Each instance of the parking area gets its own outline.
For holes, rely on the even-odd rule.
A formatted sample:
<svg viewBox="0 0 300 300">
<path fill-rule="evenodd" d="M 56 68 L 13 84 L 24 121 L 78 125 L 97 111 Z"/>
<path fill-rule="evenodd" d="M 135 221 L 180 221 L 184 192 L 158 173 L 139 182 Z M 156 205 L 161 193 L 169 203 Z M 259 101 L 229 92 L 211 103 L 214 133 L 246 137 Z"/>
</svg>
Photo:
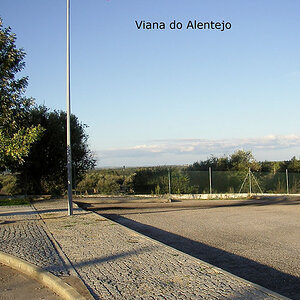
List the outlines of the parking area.
<svg viewBox="0 0 300 300">
<path fill-rule="evenodd" d="M 242 200 L 196 200 L 167 203 L 92 204 L 89 208 L 102 215 L 161 242 L 226 270 L 236 275 L 261 285 L 293 299 L 300 299 L 300 264 L 299 260 L 300 246 L 300 197 L 274 197 L 273 198 Z"/>
</svg>

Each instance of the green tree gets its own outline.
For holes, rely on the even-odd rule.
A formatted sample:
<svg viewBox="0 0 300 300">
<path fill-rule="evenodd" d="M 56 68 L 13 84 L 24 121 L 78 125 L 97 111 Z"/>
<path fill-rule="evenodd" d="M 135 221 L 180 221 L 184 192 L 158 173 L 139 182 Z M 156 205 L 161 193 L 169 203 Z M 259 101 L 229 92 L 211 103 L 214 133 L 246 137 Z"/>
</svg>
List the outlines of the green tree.
<svg viewBox="0 0 300 300">
<path fill-rule="evenodd" d="M 28 125 L 35 126 L 40 123 L 45 130 L 40 140 L 33 145 L 27 158 L 23 165 L 19 166 L 16 170 L 20 173 L 19 178 L 24 188 L 24 192 L 36 194 L 47 193 L 56 194 L 60 194 L 65 191 L 67 182 L 67 176 L 66 167 L 67 163 L 66 152 L 66 113 L 62 111 L 54 111 L 50 112 L 44 105 L 31 109 L 28 121 Z M 71 133 L 72 155 L 72 168 L 74 185 L 81 180 L 84 173 L 88 170 L 94 168 L 95 164 L 95 160 L 88 146 L 88 136 L 85 130 L 87 126 L 81 123 L 76 116 L 71 115 Z"/>
<path fill-rule="evenodd" d="M 294 157 L 292 157 L 290 161 L 289 161 L 287 165 L 287 170 L 288 168 L 289 172 L 298 173 L 300 172 L 300 160 L 296 159 L 295 155 Z"/>
<path fill-rule="evenodd" d="M 260 164 L 255 160 L 253 155 L 251 151 L 238 150 L 231 155 L 230 158 L 229 162 L 231 166 L 230 170 L 242 171 L 247 171 L 250 167 L 252 171 L 256 171 L 260 170 Z"/>
<path fill-rule="evenodd" d="M 88 194 L 89 193 L 95 193 L 97 192 L 96 187 L 97 189 L 97 184 L 99 180 L 99 174 L 98 174 L 95 172 L 89 172 L 85 174 L 82 180 L 78 183 L 76 187 L 79 192 Z"/>
<path fill-rule="evenodd" d="M 282 162 L 278 161 L 262 161 L 264 162 L 260 162 L 261 166 L 261 172 L 267 172 L 275 174 L 276 172 L 281 171 L 282 167 L 281 169 Z"/>
<path fill-rule="evenodd" d="M 211 155 L 207 160 L 193 163 L 193 165 L 189 166 L 188 169 L 190 171 L 207 171 L 209 168 L 210 166 L 213 170 L 218 171 L 227 171 L 229 168 L 230 167 L 229 158 L 225 156 L 219 157 L 218 157 Z"/>
<path fill-rule="evenodd" d="M 28 156 L 31 147 L 40 137 L 43 131 L 40 125 L 25 127 L 24 123 L 31 108 L 33 103 L 33 99 L 24 97 L 24 95 L 28 82 L 28 77 L 16 78 L 16 75 L 24 69 L 25 65 L 24 61 L 25 53 L 22 49 L 17 49 L 15 42 L 17 37 L 12 33 L 10 27 L 4 28 L 0 18 L 0 168 L 5 168 L 10 166 L 15 163 L 20 164 L 24 162 L 24 157 Z"/>
<path fill-rule="evenodd" d="M 195 191 L 195 187 L 191 185 L 188 175 L 183 171 L 179 168 L 174 167 L 170 168 L 164 167 L 152 167 L 150 168 L 142 168 L 138 169 L 132 177 L 132 188 L 136 194 L 149 194 L 154 193 L 165 194 L 169 193 L 169 178 L 168 174 L 170 170 L 171 180 L 171 193 L 190 193 Z"/>
</svg>

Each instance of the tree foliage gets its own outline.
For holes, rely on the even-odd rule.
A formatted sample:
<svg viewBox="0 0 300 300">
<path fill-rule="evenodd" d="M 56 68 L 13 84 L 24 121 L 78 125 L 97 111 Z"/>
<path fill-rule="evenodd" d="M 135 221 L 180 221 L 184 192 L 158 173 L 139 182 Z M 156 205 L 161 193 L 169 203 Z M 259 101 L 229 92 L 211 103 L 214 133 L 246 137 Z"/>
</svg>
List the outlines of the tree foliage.
<svg viewBox="0 0 300 300">
<path fill-rule="evenodd" d="M 24 188 L 24 192 L 36 194 L 46 193 L 55 194 L 60 194 L 65 191 L 67 182 L 67 176 L 66 167 L 67 163 L 66 150 L 66 113 L 62 111 L 49 111 L 44 105 L 31 109 L 28 120 L 28 125 L 36 126 L 38 123 L 46 130 L 40 140 L 33 145 L 27 158 L 23 165 L 17 168 L 16 171 L 20 172 L 19 178 Z M 95 166 L 95 161 L 91 152 L 88 146 L 88 136 L 85 130 L 87 126 L 81 123 L 76 116 L 71 115 L 71 135 L 72 157 L 72 167 L 74 183 L 81 180 L 84 173 Z"/>
<path fill-rule="evenodd" d="M 204 161 L 195 162 L 195 163 L 188 167 L 188 171 L 207 171 L 210 166 L 214 171 L 246 171 L 250 168 L 253 171 L 259 171 L 261 167 L 261 164 L 255 160 L 253 154 L 249 151 L 239 150 L 228 156 L 223 156 L 219 157 L 213 156 Z"/>
<path fill-rule="evenodd" d="M 24 97 L 24 95 L 28 82 L 28 77 L 17 78 L 17 74 L 23 70 L 25 66 L 24 60 L 25 52 L 21 49 L 17 49 L 15 42 L 17 37 L 12 33 L 10 28 L 3 28 L 2 19 L 0 19 L 0 167 L 3 168 L 10 166 L 11 164 L 24 162 L 24 157 L 28 156 L 31 147 L 40 137 L 43 131 L 42 127 L 38 124 L 34 126 L 25 127 L 24 123 L 31 108 L 33 103 L 33 99 Z"/>
<path fill-rule="evenodd" d="M 10 195 L 19 194 L 20 192 L 20 190 L 17 183 L 17 178 L 15 175 L 11 174 L 1 174 L 0 177 L 0 190 L 1 190 L 0 194 L 6 195 Z"/>
<path fill-rule="evenodd" d="M 261 168 L 260 167 L 259 163 L 255 160 L 253 155 L 251 151 L 238 150 L 231 155 L 229 160 L 230 168 L 231 170 L 240 171 L 246 171 L 250 168 L 253 171 L 257 171 Z"/>
<path fill-rule="evenodd" d="M 134 174 L 124 174 L 123 170 L 119 170 L 115 169 L 116 170 L 101 170 L 89 172 L 85 174 L 83 179 L 79 182 L 77 186 L 77 190 L 82 194 L 87 194 L 91 193 L 98 194 L 122 194 L 120 193 L 132 194 L 133 192 L 132 183 Z"/>
<path fill-rule="evenodd" d="M 137 170 L 133 176 L 132 181 L 132 187 L 135 193 L 140 194 L 165 194 L 169 193 L 169 175 L 170 173 L 171 193 L 176 194 L 187 193 L 191 193 L 195 191 L 195 187 L 190 184 L 189 178 L 183 169 L 178 168 L 174 167 L 170 168 L 166 167 L 154 167 L 152 168 L 141 168 Z"/>
</svg>

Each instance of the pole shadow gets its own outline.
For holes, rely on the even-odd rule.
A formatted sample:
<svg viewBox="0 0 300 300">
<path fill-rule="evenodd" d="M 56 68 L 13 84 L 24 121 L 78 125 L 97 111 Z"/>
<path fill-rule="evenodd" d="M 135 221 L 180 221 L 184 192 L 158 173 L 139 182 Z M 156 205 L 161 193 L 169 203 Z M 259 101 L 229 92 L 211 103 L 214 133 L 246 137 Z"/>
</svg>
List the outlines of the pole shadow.
<svg viewBox="0 0 300 300">
<path fill-rule="evenodd" d="M 213 247 L 200 242 L 195 241 L 176 234 L 165 231 L 152 226 L 141 223 L 116 214 L 97 213 L 101 215 L 140 233 L 174 248 L 185 253 L 218 267 L 240 277 L 283 295 L 292 299 L 300 300 L 300 278 L 280 271 L 268 266 L 238 255 L 230 253 L 224 250 Z"/>
</svg>

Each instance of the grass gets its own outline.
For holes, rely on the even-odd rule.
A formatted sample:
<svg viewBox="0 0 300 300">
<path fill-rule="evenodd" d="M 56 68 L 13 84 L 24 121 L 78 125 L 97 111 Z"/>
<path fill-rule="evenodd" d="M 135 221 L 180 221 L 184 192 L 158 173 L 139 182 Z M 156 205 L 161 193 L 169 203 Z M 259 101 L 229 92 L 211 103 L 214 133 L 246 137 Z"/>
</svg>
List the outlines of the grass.
<svg viewBox="0 0 300 300">
<path fill-rule="evenodd" d="M 22 198 L 10 197 L 6 198 L 7 197 L 0 199 L 0 206 L 4 206 L 19 205 L 30 205 L 30 200 L 27 198 Z"/>
</svg>

